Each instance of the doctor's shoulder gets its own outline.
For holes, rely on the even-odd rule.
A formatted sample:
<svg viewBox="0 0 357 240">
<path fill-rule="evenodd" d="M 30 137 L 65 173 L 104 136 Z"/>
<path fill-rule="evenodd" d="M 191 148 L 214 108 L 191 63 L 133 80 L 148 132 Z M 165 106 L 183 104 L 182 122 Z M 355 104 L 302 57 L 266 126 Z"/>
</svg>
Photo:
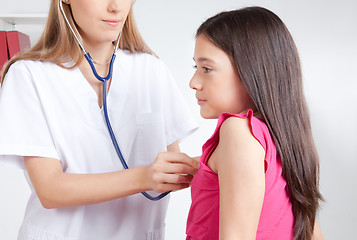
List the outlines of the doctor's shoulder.
<svg viewBox="0 0 357 240">
<path fill-rule="evenodd" d="M 159 57 L 154 54 L 144 52 L 140 52 L 132 53 L 127 50 L 123 50 L 119 49 L 117 53 L 119 60 L 118 58 L 117 64 L 119 65 L 123 64 L 127 66 L 132 68 L 136 73 L 141 75 L 144 74 L 146 78 L 150 76 L 153 77 L 167 77 L 167 74 L 171 75 L 170 71 L 168 67 L 165 62 L 160 59 Z"/>
<path fill-rule="evenodd" d="M 118 59 L 123 58 L 124 61 L 130 61 L 130 58 L 134 63 L 139 64 L 148 65 L 153 67 L 159 64 L 162 62 L 159 58 L 159 57 L 154 54 L 149 53 L 145 52 L 136 52 L 134 53 L 127 50 L 118 49 L 117 54 L 119 57 L 120 58 Z M 121 60 L 117 61 L 120 62 L 117 64 L 120 64 Z"/>
<path fill-rule="evenodd" d="M 53 78 L 56 74 L 62 68 L 56 64 L 49 61 L 31 60 L 18 60 L 11 64 L 8 69 L 4 78 L 3 84 L 6 85 L 6 81 L 10 81 L 15 78 L 17 82 L 28 81 L 34 81 L 35 79 L 39 79 L 49 77 Z"/>
<path fill-rule="evenodd" d="M 60 67 L 56 64 L 52 62 L 48 61 L 34 60 L 19 60 L 15 62 L 10 65 L 8 72 L 17 71 L 26 71 L 26 70 L 30 72 L 36 70 L 42 70 L 51 71 L 52 69 Z"/>
</svg>

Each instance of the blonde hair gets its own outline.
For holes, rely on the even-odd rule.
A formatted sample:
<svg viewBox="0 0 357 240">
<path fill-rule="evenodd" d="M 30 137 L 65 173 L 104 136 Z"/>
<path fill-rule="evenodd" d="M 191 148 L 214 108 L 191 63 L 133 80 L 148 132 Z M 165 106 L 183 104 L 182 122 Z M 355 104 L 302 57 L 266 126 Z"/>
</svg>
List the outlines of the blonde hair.
<svg viewBox="0 0 357 240">
<path fill-rule="evenodd" d="M 59 6 L 61 0 L 52 0 L 50 6 L 47 22 L 44 30 L 38 42 L 29 50 L 12 58 L 4 65 L 1 78 L 1 86 L 6 74 L 13 63 L 20 60 L 32 60 L 49 61 L 54 63 L 63 68 L 75 68 L 81 63 L 84 57 L 82 52 L 69 28 L 66 23 Z M 127 50 L 132 53 L 143 52 L 155 55 L 143 40 L 138 30 L 133 14 L 132 9 L 130 10 L 122 30 L 121 38 L 119 44 L 119 49 Z M 66 4 L 63 4 L 64 11 L 72 27 L 81 42 L 82 40 L 79 34 L 72 16 L 70 7 Z M 64 63 L 71 61 L 69 60 L 73 60 L 75 64 L 69 67 L 64 66 Z"/>
</svg>

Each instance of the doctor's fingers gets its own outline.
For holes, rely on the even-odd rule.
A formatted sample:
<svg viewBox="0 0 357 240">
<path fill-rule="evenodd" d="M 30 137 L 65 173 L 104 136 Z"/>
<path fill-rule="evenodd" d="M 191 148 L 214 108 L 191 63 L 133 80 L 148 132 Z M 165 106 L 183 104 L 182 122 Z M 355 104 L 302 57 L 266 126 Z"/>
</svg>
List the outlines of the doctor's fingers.
<svg viewBox="0 0 357 240">
<path fill-rule="evenodd" d="M 190 185 L 189 183 L 175 184 L 171 184 L 165 183 L 167 184 L 162 184 L 158 185 L 156 189 L 153 189 L 157 192 L 162 193 L 170 191 L 175 191 L 183 189 L 190 187 Z"/>
<path fill-rule="evenodd" d="M 157 173 L 152 176 L 153 180 L 156 184 L 176 184 L 189 183 L 192 181 L 193 177 L 193 175 L 183 174 L 173 174 Z"/>
<path fill-rule="evenodd" d="M 189 187 L 193 177 L 192 175 L 171 174 L 158 174 L 154 176 L 153 177 L 154 184 L 153 189 L 158 192 L 164 192 L 172 190 L 177 190 Z"/>
<path fill-rule="evenodd" d="M 161 162 L 163 163 L 159 163 L 153 164 L 152 169 L 153 173 L 157 173 L 176 174 L 184 174 L 195 175 L 197 171 L 197 169 L 185 164 L 179 163 Z"/>
<path fill-rule="evenodd" d="M 188 156 L 187 154 L 179 152 L 162 152 L 158 154 L 156 158 L 156 162 L 163 162 L 178 163 L 185 164 L 192 167 L 192 168 L 197 169 L 199 168 L 199 161 L 198 161 L 195 159 Z"/>
</svg>

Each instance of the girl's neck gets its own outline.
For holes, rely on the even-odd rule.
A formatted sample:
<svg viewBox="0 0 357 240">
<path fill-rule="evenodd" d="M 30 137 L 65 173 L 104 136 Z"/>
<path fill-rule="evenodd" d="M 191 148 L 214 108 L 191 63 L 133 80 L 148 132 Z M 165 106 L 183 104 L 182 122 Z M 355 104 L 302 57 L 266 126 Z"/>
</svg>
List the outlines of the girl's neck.
<svg viewBox="0 0 357 240">
<path fill-rule="evenodd" d="M 263 118 L 259 110 L 255 107 L 253 107 L 249 108 L 253 111 L 253 116 L 259 119 L 263 120 Z"/>
<path fill-rule="evenodd" d="M 253 112 L 253 116 L 259 119 L 263 120 L 263 118 L 260 112 L 256 107 L 251 107 L 241 112 L 240 114 L 244 114 L 248 112 L 248 111 L 250 108 Z"/>
<path fill-rule="evenodd" d="M 260 112 L 258 111 L 254 111 L 253 114 L 253 116 L 261 120 L 264 120 Z"/>
</svg>

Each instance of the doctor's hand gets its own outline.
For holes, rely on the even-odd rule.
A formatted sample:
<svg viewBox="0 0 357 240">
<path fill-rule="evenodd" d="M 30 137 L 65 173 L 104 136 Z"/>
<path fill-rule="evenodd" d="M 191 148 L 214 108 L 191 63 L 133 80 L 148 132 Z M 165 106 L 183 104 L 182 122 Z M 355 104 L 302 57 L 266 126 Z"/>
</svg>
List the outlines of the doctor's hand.
<svg viewBox="0 0 357 240">
<path fill-rule="evenodd" d="M 189 187 L 192 179 L 194 175 L 197 171 L 199 167 L 199 162 L 196 158 L 192 158 L 185 154 L 180 152 L 162 152 L 157 155 L 155 162 L 148 166 L 148 174 L 150 181 L 150 188 L 160 193 L 165 192 L 172 190 L 178 190 L 183 189 Z"/>
</svg>

